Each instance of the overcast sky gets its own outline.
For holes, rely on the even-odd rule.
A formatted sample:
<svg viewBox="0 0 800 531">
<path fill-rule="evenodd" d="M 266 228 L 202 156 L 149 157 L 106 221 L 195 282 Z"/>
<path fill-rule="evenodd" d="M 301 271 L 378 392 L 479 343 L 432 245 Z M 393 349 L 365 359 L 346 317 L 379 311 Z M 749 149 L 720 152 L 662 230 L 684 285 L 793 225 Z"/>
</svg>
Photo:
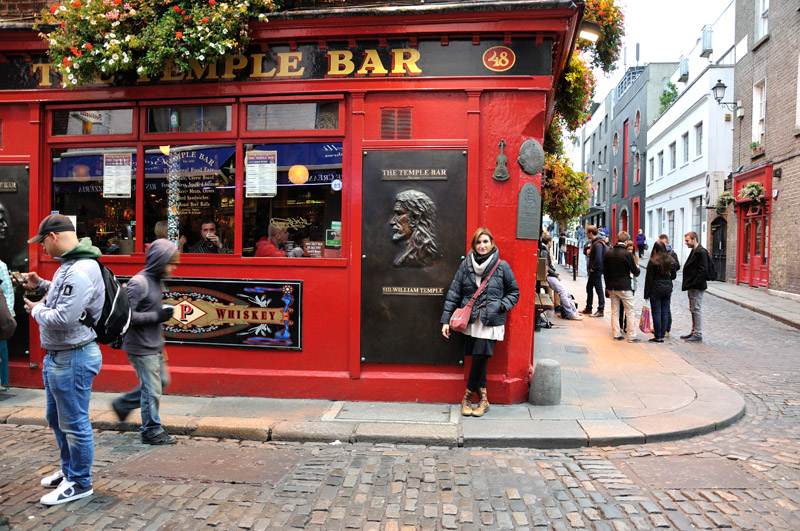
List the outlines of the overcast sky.
<svg viewBox="0 0 800 531">
<path fill-rule="evenodd" d="M 636 43 L 640 43 L 639 65 L 656 62 L 678 62 L 682 54 L 688 54 L 701 36 L 703 27 L 707 24 L 713 24 L 723 12 L 735 0 L 623 0 L 617 3 L 622 7 L 625 18 L 626 35 L 623 40 L 623 48 L 617 70 L 609 77 L 599 71 L 594 72 L 598 82 L 595 101 L 602 101 L 608 92 L 618 83 L 625 71 L 624 52 L 627 46 L 627 67 L 636 66 Z"/>
</svg>

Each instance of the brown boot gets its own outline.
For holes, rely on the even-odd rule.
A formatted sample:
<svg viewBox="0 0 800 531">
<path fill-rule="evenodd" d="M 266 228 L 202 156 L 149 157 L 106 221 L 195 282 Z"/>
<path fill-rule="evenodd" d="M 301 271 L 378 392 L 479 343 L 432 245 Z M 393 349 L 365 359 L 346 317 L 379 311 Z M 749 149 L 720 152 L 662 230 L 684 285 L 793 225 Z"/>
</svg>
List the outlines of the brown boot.
<svg viewBox="0 0 800 531">
<path fill-rule="evenodd" d="M 489 410 L 490 406 L 487 396 L 487 392 L 486 388 L 479 388 L 478 392 L 479 394 L 479 402 L 476 408 L 474 408 L 472 412 L 472 416 L 478 417 L 483 416 L 485 412 Z"/>
<path fill-rule="evenodd" d="M 472 405 L 472 401 L 473 391 L 467 389 L 461 403 L 462 408 L 461 411 L 462 415 L 467 416 L 471 416 L 473 413 Z"/>
</svg>

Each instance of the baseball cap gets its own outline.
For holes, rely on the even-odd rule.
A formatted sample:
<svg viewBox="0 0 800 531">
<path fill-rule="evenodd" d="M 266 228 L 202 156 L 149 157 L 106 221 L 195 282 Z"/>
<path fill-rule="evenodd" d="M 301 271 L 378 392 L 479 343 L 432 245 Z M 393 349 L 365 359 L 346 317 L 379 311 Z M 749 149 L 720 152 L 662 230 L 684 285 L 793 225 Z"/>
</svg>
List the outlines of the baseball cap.
<svg viewBox="0 0 800 531">
<path fill-rule="evenodd" d="M 75 227 L 69 218 L 60 214 L 51 214 L 42 221 L 39 227 L 38 234 L 28 240 L 28 244 L 41 242 L 48 234 L 69 231 L 75 232 Z"/>
</svg>

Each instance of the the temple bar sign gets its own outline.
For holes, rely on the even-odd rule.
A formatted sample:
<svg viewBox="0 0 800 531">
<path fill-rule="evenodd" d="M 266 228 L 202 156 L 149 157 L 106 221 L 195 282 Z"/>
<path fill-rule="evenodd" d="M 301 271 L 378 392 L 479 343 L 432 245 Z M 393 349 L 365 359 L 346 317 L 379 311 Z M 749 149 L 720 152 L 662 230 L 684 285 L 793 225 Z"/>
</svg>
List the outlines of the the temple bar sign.
<svg viewBox="0 0 800 531">
<path fill-rule="evenodd" d="M 482 76 L 535 75 L 550 75 L 552 39 L 546 38 L 537 44 L 535 38 L 515 38 L 508 45 L 501 39 L 481 39 L 477 45 L 471 40 L 451 39 L 445 47 L 440 40 L 431 41 L 423 40 L 414 47 L 407 41 L 388 41 L 383 47 L 376 41 L 359 41 L 357 48 L 349 48 L 347 43 L 330 42 L 326 49 L 320 49 L 319 44 L 300 44 L 294 51 L 287 45 L 274 45 L 264 52 L 259 46 L 251 46 L 245 54 L 229 58 L 223 62 L 203 64 L 196 60 L 191 61 L 191 69 L 186 72 L 168 71 L 159 79 L 131 76 L 127 79 L 123 76 L 100 80 L 99 85 L 134 85 L 161 83 L 256 81 L 303 79 Z M 36 57 L 26 64 L 22 58 L 11 56 L 7 62 L 0 64 L 0 89 L 5 90 L 36 88 L 54 88 L 59 86 L 59 78 L 46 57 Z"/>
</svg>

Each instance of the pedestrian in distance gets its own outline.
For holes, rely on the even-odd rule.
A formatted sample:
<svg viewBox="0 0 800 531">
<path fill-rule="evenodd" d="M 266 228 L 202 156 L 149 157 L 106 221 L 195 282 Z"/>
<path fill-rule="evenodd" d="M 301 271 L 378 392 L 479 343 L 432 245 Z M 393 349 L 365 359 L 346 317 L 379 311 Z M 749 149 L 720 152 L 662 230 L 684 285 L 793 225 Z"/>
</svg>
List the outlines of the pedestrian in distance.
<svg viewBox="0 0 800 531">
<path fill-rule="evenodd" d="M 578 311 L 573 299 L 569 296 L 561 281 L 560 276 L 553 265 L 550 250 L 552 243 L 552 237 L 548 232 L 544 231 L 540 237 L 539 250 L 538 256 L 547 259 L 547 274 L 546 279 L 549 286 L 558 294 L 567 319 L 572 320 L 582 320 L 583 316 Z"/>
<path fill-rule="evenodd" d="M 162 426 L 159 413 L 162 394 L 170 380 L 166 364 L 162 323 L 173 317 L 173 306 L 163 304 L 163 279 L 171 278 L 179 262 L 179 253 L 173 243 L 165 239 L 158 239 L 150 245 L 146 255 L 145 268 L 134 276 L 125 285 L 132 309 L 131 326 L 124 338 L 122 345 L 137 375 L 140 385 L 112 402 L 112 408 L 122 423 L 134 409 L 140 408 L 142 424 L 140 428 L 141 443 L 155 445 L 175 444 L 176 439 L 168 435 Z"/>
<path fill-rule="evenodd" d="M 562 230 L 559 235 L 558 244 L 558 258 L 559 256 L 558 263 L 564 265 L 565 261 L 566 247 L 566 236 Z"/>
<path fill-rule="evenodd" d="M 670 302 L 673 289 L 673 282 L 677 274 L 677 265 L 667 251 L 663 241 L 656 240 L 647 265 L 644 292 L 644 299 L 650 302 L 653 320 L 653 329 L 654 337 L 648 341 L 663 344 L 668 325 L 671 320 Z"/>
<path fill-rule="evenodd" d="M 638 257 L 641 258 L 643 257 L 643 254 L 647 247 L 647 239 L 645 234 L 644 234 L 642 229 L 638 229 L 638 233 L 636 237 L 636 246 L 638 249 Z"/>
<path fill-rule="evenodd" d="M 660 234 L 659 239 L 665 246 L 667 252 L 671 257 L 676 267 L 676 271 L 678 271 L 682 268 L 678 256 L 670 244 L 669 237 L 665 234 Z M 664 337 L 669 337 L 671 329 L 672 319 L 671 310 L 668 315 Z"/>
<path fill-rule="evenodd" d="M 619 322 L 622 332 L 627 334 L 628 321 L 624 309 L 624 304 L 620 299 L 619 304 Z M 631 239 L 626 242 L 626 250 L 632 255 L 637 267 L 638 265 L 638 258 L 636 254 L 636 247 Z M 636 277 L 630 274 L 632 290 L 635 296 L 637 288 L 637 282 Z"/>
<path fill-rule="evenodd" d="M 465 332 L 464 355 L 472 355 L 472 363 L 465 393 L 461 403 L 463 416 L 483 416 L 490 406 L 486 386 L 487 362 L 492 356 L 496 342 L 504 339 L 506 315 L 518 303 L 519 289 L 510 265 L 500 258 L 498 249 L 489 229 L 481 227 L 476 230 L 472 239 L 470 252 L 460 265 L 448 290 L 441 319 L 443 336 L 448 339 L 451 335 L 450 318 L 457 308 L 466 306 L 487 276 L 489 280 L 476 298 Z M 476 407 L 472 407 L 473 394 L 478 391 L 479 401 Z"/>
<path fill-rule="evenodd" d="M 582 312 L 583 314 L 590 315 L 594 317 L 603 317 L 604 313 L 605 303 L 603 284 L 603 260 L 607 249 L 604 238 L 595 226 L 591 225 L 586 228 L 587 237 L 591 240 L 589 249 L 587 269 L 588 275 L 586 288 L 587 296 L 586 306 Z M 592 315 L 593 295 L 596 292 L 598 300 L 597 312 Z"/>
<path fill-rule="evenodd" d="M 687 290 L 692 320 L 692 328 L 689 334 L 681 336 L 681 339 L 691 342 L 702 342 L 702 304 L 704 292 L 707 288 L 708 273 L 710 269 L 708 251 L 700 245 L 697 233 L 692 231 L 685 234 L 684 241 L 688 248 L 692 249 L 684 265 L 682 285 L 682 292 Z"/>
<path fill-rule="evenodd" d="M 45 505 L 57 505 L 93 495 L 91 466 L 94 458 L 94 439 L 89 414 L 92 382 L 102 366 L 101 352 L 95 340 L 97 336 L 92 328 L 80 323 L 84 314 L 100 316 L 104 304 L 105 288 L 97 258 L 103 253 L 87 237 L 79 240 L 70 218 L 60 214 L 51 214 L 41 222 L 38 232 L 27 243 L 41 243 L 46 254 L 61 262 L 51 282 L 40 278 L 36 272 L 23 273 L 26 288 L 43 288 L 47 293 L 43 300 L 35 301 L 24 298 L 25 309 L 39 325 L 41 346 L 46 350 L 42 373 L 46 399 L 46 416 L 48 424 L 53 431 L 60 451 L 61 469 L 40 481 L 42 485 L 56 490 L 43 496 L 40 501 Z"/>
<path fill-rule="evenodd" d="M 636 337 L 636 326 L 633 326 L 634 320 L 633 293 L 632 288 L 631 275 L 636 276 L 640 275 L 640 270 L 635 261 L 634 254 L 626 250 L 626 242 L 630 239 L 630 235 L 624 231 L 617 233 L 617 242 L 612 249 L 607 252 L 604 257 L 603 272 L 611 303 L 612 313 L 611 317 L 612 335 L 614 339 L 619 340 L 623 339 L 619 322 L 620 300 L 624 309 L 629 326 L 627 331 L 628 341 L 632 343 L 641 341 Z"/>
<path fill-rule="evenodd" d="M 8 314 L 12 320 L 16 317 L 14 309 L 15 301 L 15 289 L 6 264 L 0 259 L 0 287 L 5 298 Z M 8 343 L 6 339 L 0 339 L 0 386 L 8 392 L 9 386 L 8 364 L 9 358 Z"/>
</svg>

